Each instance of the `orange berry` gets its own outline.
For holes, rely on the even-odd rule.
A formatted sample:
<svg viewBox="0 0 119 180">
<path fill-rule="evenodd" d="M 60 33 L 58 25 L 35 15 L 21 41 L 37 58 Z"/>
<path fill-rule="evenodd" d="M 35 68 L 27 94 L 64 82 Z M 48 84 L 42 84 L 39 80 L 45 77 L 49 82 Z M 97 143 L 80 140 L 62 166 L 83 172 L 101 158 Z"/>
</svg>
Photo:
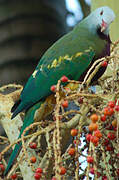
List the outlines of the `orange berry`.
<svg viewBox="0 0 119 180">
<path fill-rule="evenodd" d="M 71 132 L 72 137 L 73 136 L 77 136 L 78 132 L 78 130 L 76 129 L 72 129 Z"/>
<path fill-rule="evenodd" d="M 60 175 L 64 175 L 66 172 L 66 168 L 62 166 L 61 168 L 60 166 Z"/>
<path fill-rule="evenodd" d="M 30 159 L 31 163 L 35 163 L 36 161 L 36 157 L 34 156 L 33 155 Z"/>
<path fill-rule="evenodd" d="M 67 108 L 68 106 L 68 101 L 66 100 L 64 100 L 62 104 L 62 107 Z"/>
<path fill-rule="evenodd" d="M 115 118 L 112 122 L 112 126 L 115 127 L 117 127 L 117 120 Z"/>
<path fill-rule="evenodd" d="M 75 153 L 75 148 L 70 148 L 68 152 L 69 155 L 73 156 Z"/>
<path fill-rule="evenodd" d="M 95 123 L 90 123 L 90 125 L 88 127 L 89 131 L 92 131 L 90 132 L 97 130 L 98 129 L 98 125 Z"/>
<path fill-rule="evenodd" d="M 93 123 L 96 123 L 98 120 L 98 115 L 96 114 L 92 114 L 90 118 Z"/>
</svg>

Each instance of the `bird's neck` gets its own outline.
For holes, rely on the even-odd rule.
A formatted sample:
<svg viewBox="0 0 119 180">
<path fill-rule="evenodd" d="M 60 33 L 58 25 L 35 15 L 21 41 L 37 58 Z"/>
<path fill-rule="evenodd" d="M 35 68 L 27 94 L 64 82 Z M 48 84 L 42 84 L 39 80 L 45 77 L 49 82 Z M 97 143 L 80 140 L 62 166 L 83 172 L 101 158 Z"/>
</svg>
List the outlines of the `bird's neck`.
<svg viewBox="0 0 119 180">
<path fill-rule="evenodd" d="M 102 33 L 100 27 L 98 30 L 97 28 L 97 33 L 99 37 L 103 40 L 105 40 L 109 43 L 112 43 L 110 39 L 109 34 L 105 33 Z"/>
</svg>

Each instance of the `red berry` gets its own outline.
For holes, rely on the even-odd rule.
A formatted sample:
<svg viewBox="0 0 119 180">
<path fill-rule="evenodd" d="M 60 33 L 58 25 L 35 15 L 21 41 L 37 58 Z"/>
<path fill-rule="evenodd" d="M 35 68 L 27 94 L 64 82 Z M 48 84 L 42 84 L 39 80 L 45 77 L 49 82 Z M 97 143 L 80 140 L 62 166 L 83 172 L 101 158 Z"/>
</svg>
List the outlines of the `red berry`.
<svg viewBox="0 0 119 180">
<path fill-rule="evenodd" d="M 102 175 L 101 174 L 100 172 L 97 172 L 97 176 L 98 178 Z"/>
<path fill-rule="evenodd" d="M 60 175 L 64 175 L 66 172 L 66 168 L 62 166 L 61 168 L 60 166 Z"/>
<path fill-rule="evenodd" d="M 13 180 L 17 178 L 17 174 L 16 173 L 11 175 L 11 179 L 13 179 Z"/>
<path fill-rule="evenodd" d="M 71 129 L 71 136 L 77 136 L 78 132 L 78 130 L 76 129 Z"/>
<path fill-rule="evenodd" d="M 94 168 L 90 168 L 90 173 L 93 174 L 94 174 Z"/>
<path fill-rule="evenodd" d="M 119 111 L 119 105 L 115 105 L 115 110 L 118 111 Z"/>
<path fill-rule="evenodd" d="M 115 102 L 113 101 L 109 101 L 108 103 L 108 107 L 109 106 L 112 108 L 114 108 L 115 104 Z"/>
<path fill-rule="evenodd" d="M 77 142 L 76 138 L 73 142 L 75 145 Z"/>
<path fill-rule="evenodd" d="M 39 180 L 41 178 L 41 174 L 39 173 L 35 173 L 34 176 L 35 180 Z"/>
<path fill-rule="evenodd" d="M 66 87 L 64 87 L 65 91 L 70 92 L 71 91 L 70 88 Z"/>
<path fill-rule="evenodd" d="M 107 61 L 103 61 L 101 65 L 103 67 L 107 67 L 108 64 Z"/>
<path fill-rule="evenodd" d="M 98 115 L 96 114 L 92 114 L 90 118 L 93 123 L 96 123 L 98 120 Z"/>
<path fill-rule="evenodd" d="M 60 121 L 62 118 L 62 116 L 60 115 L 58 117 Z M 56 117 L 54 116 L 53 115 L 53 120 L 56 121 Z"/>
<path fill-rule="evenodd" d="M 3 164 L 0 164 L 0 171 L 3 172 L 4 172 L 5 168 Z"/>
<path fill-rule="evenodd" d="M 68 101 L 66 100 L 64 100 L 62 104 L 63 107 L 66 108 L 68 107 Z"/>
<path fill-rule="evenodd" d="M 53 93 L 54 92 L 56 91 L 56 85 L 52 85 L 50 89 Z"/>
<path fill-rule="evenodd" d="M 91 136 L 91 134 L 87 134 L 86 136 L 86 140 L 89 142 L 90 142 L 92 134 Z"/>
<path fill-rule="evenodd" d="M 89 163 L 93 163 L 94 161 L 93 157 L 92 156 L 88 156 L 87 159 L 88 164 Z"/>
<path fill-rule="evenodd" d="M 112 162 L 112 161 L 110 160 L 108 161 L 111 166 Z"/>
<path fill-rule="evenodd" d="M 114 109 L 109 107 L 105 107 L 104 110 L 104 115 L 110 116 L 114 114 Z"/>
<path fill-rule="evenodd" d="M 113 128 L 112 124 L 108 126 L 105 128 L 108 130 L 113 130 Z"/>
<path fill-rule="evenodd" d="M 36 161 L 36 157 L 34 156 L 33 155 L 30 159 L 31 163 L 35 163 Z"/>
<path fill-rule="evenodd" d="M 69 79 L 65 76 L 62 76 L 61 79 L 62 82 L 67 82 L 68 80 Z"/>
<path fill-rule="evenodd" d="M 102 180 L 108 180 L 107 177 L 108 176 L 104 176 L 103 175 Z"/>
<path fill-rule="evenodd" d="M 38 173 L 42 173 L 43 172 L 42 168 L 37 168 L 35 172 Z"/>
<path fill-rule="evenodd" d="M 91 136 L 91 142 L 95 144 L 97 144 L 99 142 L 99 138 L 95 136 Z"/>
<path fill-rule="evenodd" d="M 115 133 L 109 132 L 107 136 L 110 140 L 114 140 L 116 138 Z"/>
<path fill-rule="evenodd" d="M 110 116 L 114 114 L 114 109 L 113 108 L 109 108 L 109 114 Z"/>
<path fill-rule="evenodd" d="M 105 107 L 104 110 L 104 115 L 108 115 L 108 107 Z"/>
<path fill-rule="evenodd" d="M 106 120 L 106 115 L 102 115 L 104 116 L 101 116 L 101 121 L 105 122 Z"/>
<path fill-rule="evenodd" d="M 94 137 L 95 136 L 99 138 L 103 137 L 102 136 L 102 133 L 98 130 L 97 129 L 94 133 Z"/>
<path fill-rule="evenodd" d="M 31 142 L 30 141 L 29 146 L 31 149 L 36 149 L 37 148 L 37 144 L 35 142 Z"/>
<path fill-rule="evenodd" d="M 116 171 L 117 175 L 118 177 L 119 175 L 119 167 Z"/>
<path fill-rule="evenodd" d="M 106 146 L 106 151 L 112 151 L 114 149 L 109 145 Z"/>
<path fill-rule="evenodd" d="M 117 127 L 116 127 L 112 129 L 115 131 L 117 131 Z"/>
<path fill-rule="evenodd" d="M 52 179 L 53 180 L 57 180 L 54 176 Z"/>
<path fill-rule="evenodd" d="M 107 139 L 105 139 L 104 144 L 106 147 L 109 143 L 109 140 Z"/>
<path fill-rule="evenodd" d="M 83 98 L 81 96 L 78 100 L 78 101 L 81 105 L 83 102 Z"/>
<path fill-rule="evenodd" d="M 75 153 L 75 148 L 70 148 L 68 152 L 69 155 L 73 156 Z"/>
</svg>

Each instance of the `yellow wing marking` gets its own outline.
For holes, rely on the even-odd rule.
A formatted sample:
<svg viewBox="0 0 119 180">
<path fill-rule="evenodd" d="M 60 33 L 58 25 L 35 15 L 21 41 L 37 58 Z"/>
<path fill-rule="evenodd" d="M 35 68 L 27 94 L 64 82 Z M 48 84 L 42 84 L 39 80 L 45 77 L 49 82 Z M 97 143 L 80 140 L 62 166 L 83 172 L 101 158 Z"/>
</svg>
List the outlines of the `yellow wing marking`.
<svg viewBox="0 0 119 180">
<path fill-rule="evenodd" d="M 78 57 L 82 55 L 84 53 L 80 52 L 77 52 L 79 53 L 76 53 L 75 57 Z"/>
<path fill-rule="evenodd" d="M 32 75 L 33 77 L 34 78 L 35 78 L 38 71 L 39 70 L 35 70 Z"/>
<path fill-rule="evenodd" d="M 51 67 L 51 68 L 56 67 L 58 63 L 57 59 L 56 59 L 52 62 Z"/>
<path fill-rule="evenodd" d="M 64 55 L 66 56 L 61 56 L 57 59 L 55 59 L 52 63 L 47 66 L 48 69 L 53 68 L 54 68 L 62 63 L 62 61 L 67 61 L 68 59 L 68 61 L 72 60 L 72 57 L 74 56 L 69 57 L 69 55 Z"/>
<path fill-rule="evenodd" d="M 74 54 L 76 55 L 70 56 L 66 54 L 65 56 L 61 56 L 57 59 L 54 59 L 52 63 L 47 66 L 48 69 L 53 68 L 55 68 L 59 65 L 64 61 L 72 61 L 74 57 L 75 60 L 75 58 L 80 56 L 84 53 L 82 52 L 77 52 L 79 53 Z M 89 49 L 87 50 L 84 51 L 86 52 L 91 51 Z"/>
</svg>

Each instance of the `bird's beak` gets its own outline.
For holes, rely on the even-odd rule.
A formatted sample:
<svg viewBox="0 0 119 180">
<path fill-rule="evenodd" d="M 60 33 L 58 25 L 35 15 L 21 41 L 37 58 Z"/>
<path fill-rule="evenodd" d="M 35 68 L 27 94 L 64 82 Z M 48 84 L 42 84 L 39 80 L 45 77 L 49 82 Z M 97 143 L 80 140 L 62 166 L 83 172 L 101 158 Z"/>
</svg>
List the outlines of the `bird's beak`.
<svg viewBox="0 0 119 180">
<path fill-rule="evenodd" d="M 108 26 L 108 25 L 102 18 L 101 30 L 101 32 L 104 32 Z"/>
</svg>

